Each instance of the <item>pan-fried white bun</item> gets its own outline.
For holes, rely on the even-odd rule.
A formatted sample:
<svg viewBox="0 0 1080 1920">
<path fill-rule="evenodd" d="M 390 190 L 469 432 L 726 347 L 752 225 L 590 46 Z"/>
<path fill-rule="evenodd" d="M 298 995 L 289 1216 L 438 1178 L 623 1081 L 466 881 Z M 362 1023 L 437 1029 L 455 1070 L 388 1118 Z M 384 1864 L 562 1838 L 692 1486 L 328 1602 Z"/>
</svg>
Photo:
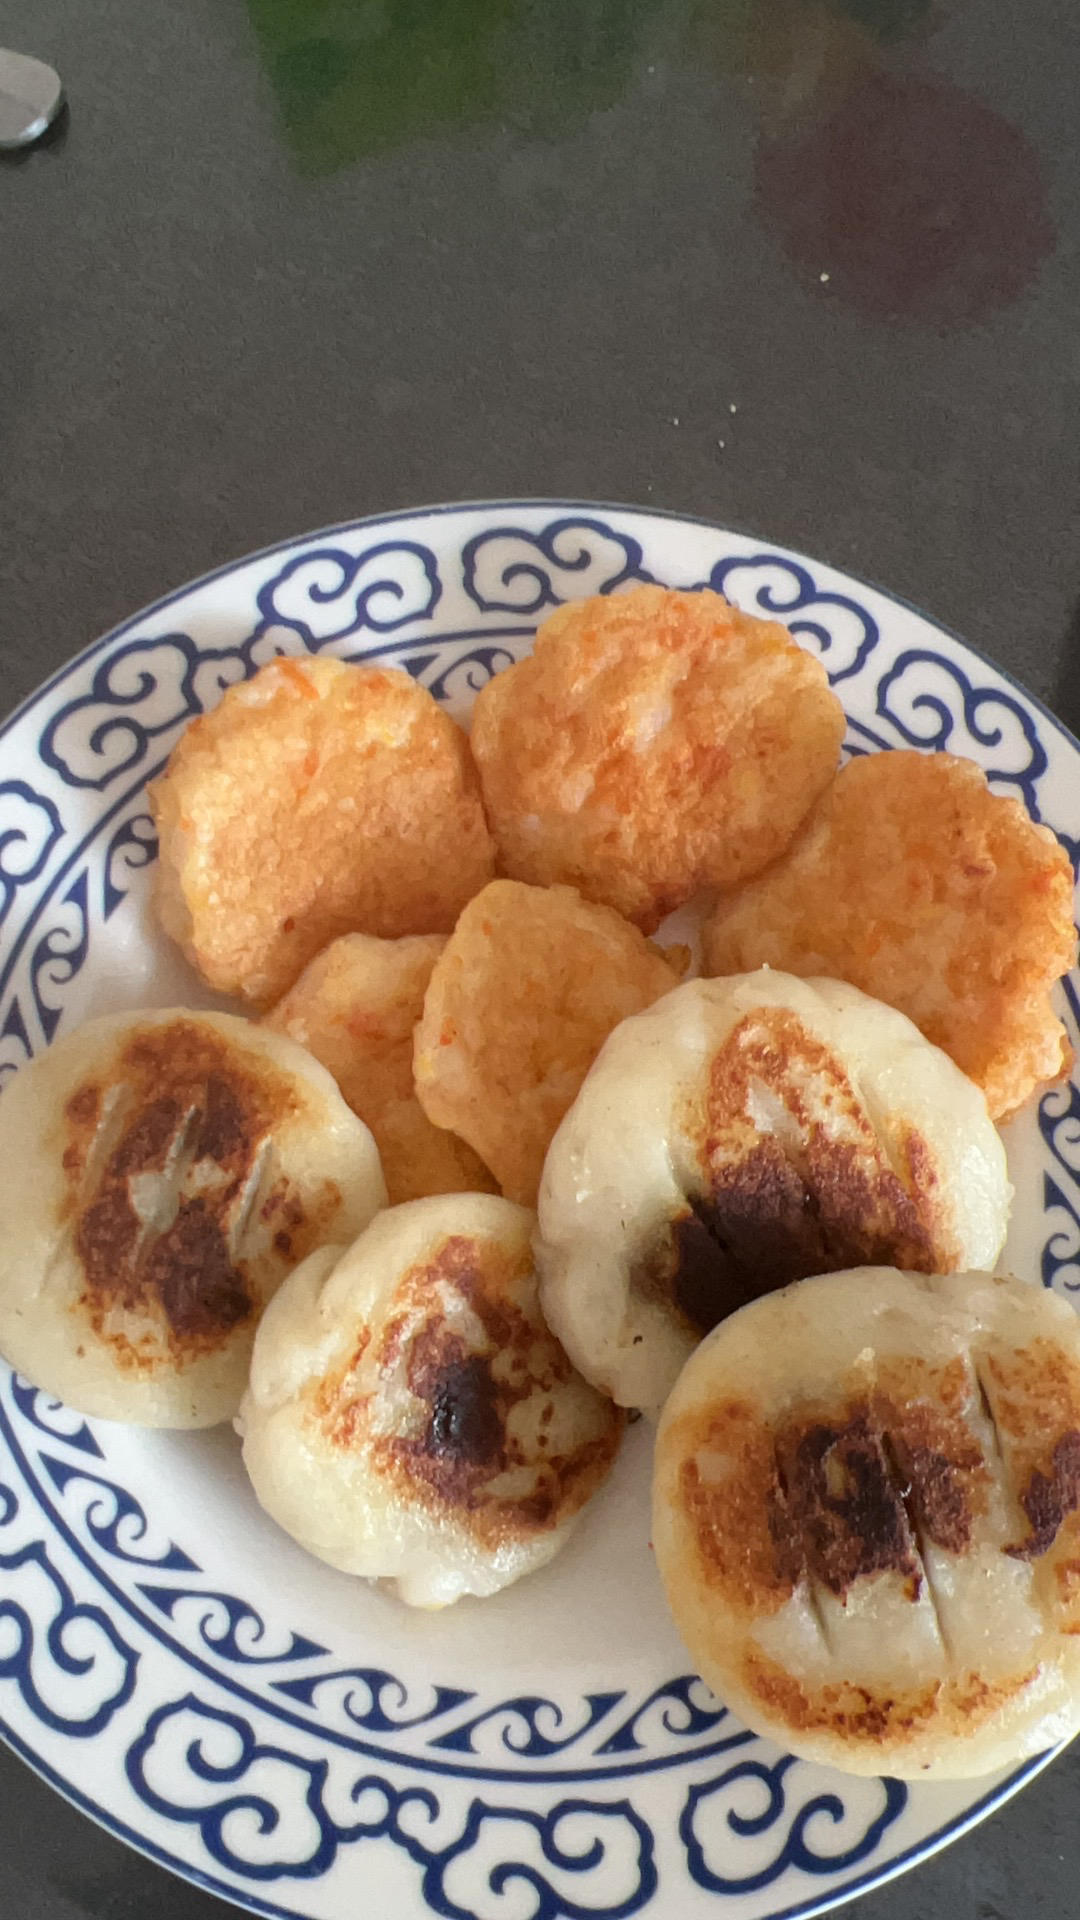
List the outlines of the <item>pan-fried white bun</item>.
<svg viewBox="0 0 1080 1920">
<path fill-rule="evenodd" d="M 702 1334 L 746 1301 L 809 1274 L 867 1263 L 896 1265 L 928 1272 L 992 1267 L 1004 1241 L 1010 1195 L 1004 1151 L 980 1092 L 906 1017 L 839 982 L 803 980 L 764 969 L 754 974 L 688 982 L 613 1031 L 549 1149 L 540 1193 L 538 1258 L 545 1315 L 580 1371 L 624 1405 L 656 1409 Z"/>
<path fill-rule="evenodd" d="M 240 1420 L 245 1463 L 260 1503 L 307 1551 L 347 1572 L 382 1580 L 410 1604 L 437 1609 L 467 1594 L 490 1595 L 553 1557 L 588 1499 L 606 1477 L 621 1440 L 622 1416 L 576 1374 L 541 1318 L 530 1244 L 532 1214 L 497 1196 L 460 1194 L 422 1198 L 383 1212 L 349 1250 L 314 1255 L 283 1287 L 260 1325 Z"/>
<path fill-rule="evenodd" d="M 975 1273 L 942 1277 L 866 1268 L 808 1280 L 749 1305 L 717 1328 L 692 1356 L 664 1408 L 655 1455 L 653 1535 L 658 1564 L 677 1626 L 704 1679 L 748 1725 L 804 1757 L 859 1773 L 961 1778 L 1003 1767 L 1071 1735 L 1080 1723 L 1080 1320 L 1062 1300 L 1027 1283 Z"/>
<path fill-rule="evenodd" d="M 87 1414 L 154 1427 L 200 1427 L 232 1417 L 243 1394 L 254 1333 L 261 1311 L 286 1275 L 318 1245 L 357 1234 L 385 1200 L 385 1187 L 372 1135 L 346 1105 L 329 1074 L 294 1042 L 233 1016 L 171 1010 L 104 1017 L 84 1025 L 18 1073 L 0 1102 L 0 1352 L 33 1381 Z"/>
</svg>

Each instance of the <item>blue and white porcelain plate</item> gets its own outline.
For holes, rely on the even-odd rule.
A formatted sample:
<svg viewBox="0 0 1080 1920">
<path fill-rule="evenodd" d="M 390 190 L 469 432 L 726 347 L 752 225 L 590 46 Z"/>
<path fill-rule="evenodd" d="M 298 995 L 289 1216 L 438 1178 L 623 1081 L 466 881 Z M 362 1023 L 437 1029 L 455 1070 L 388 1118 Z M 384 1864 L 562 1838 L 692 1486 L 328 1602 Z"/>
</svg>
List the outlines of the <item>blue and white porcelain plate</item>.
<svg viewBox="0 0 1080 1920">
<path fill-rule="evenodd" d="M 938 1787 L 849 1778 L 796 1760 L 746 1731 L 694 1677 L 667 1617 L 647 1541 L 648 1431 L 636 1427 L 615 1475 L 559 1561 L 499 1596 L 426 1617 L 309 1559 L 255 1507 L 231 1431 L 167 1435 L 84 1421 L 0 1366 L 0 1722 L 10 1744 L 80 1808 L 160 1862 L 256 1913 L 339 1920 L 358 1912 L 450 1920 L 763 1920 L 815 1914 L 923 1858 L 1010 1795 L 1043 1761 L 995 1780 Z M 351 523 L 246 559 L 170 596 L 85 651 L 7 724 L 0 767 L 0 1073 L 5 1077 L 87 1016 L 119 1007 L 208 1002 L 154 925 L 149 894 L 156 848 L 144 792 L 187 721 L 274 654 L 315 652 L 402 665 L 461 717 L 486 679 L 529 648 L 537 622 L 561 601 L 645 581 L 718 588 L 745 609 L 779 617 L 824 663 L 848 710 L 852 751 L 907 746 L 967 753 L 1077 851 L 1080 748 L 1050 716 L 993 666 L 901 602 L 803 557 L 688 519 L 571 503 L 537 502 L 442 508 Z M 1005 1263 L 1069 1295 L 1080 1292 L 1080 1088 L 1051 1091 L 1009 1129 L 1016 1212 Z M 1079 1046 L 1080 982 L 1063 984 L 1061 1010 Z"/>
</svg>

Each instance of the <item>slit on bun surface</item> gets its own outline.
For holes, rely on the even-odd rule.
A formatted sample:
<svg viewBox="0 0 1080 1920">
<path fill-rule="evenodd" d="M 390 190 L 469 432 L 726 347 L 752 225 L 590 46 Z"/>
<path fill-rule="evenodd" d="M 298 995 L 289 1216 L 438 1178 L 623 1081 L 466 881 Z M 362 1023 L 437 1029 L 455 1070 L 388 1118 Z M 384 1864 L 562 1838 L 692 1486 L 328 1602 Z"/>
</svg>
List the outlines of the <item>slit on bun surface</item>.
<svg viewBox="0 0 1080 1920">
<path fill-rule="evenodd" d="M 1031 820 L 1018 798 L 993 791 L 979 766 L 954 754 L 895 750 L 858 756 L 843 767 L 784 856 L 755 882 L 719 901 L 704 931 L 705 971 L 724 975 L 766 964 L 798 974 L 836 976 L 902 1010 L 983 1089 L 993 1119 L 1007 1118 L 1040 1086 L 1069 1070 L 1072 1048 L 1051 1001 L 1052 986 L 1075 964 L 1074 877 L 1067 853 L 1049 828 Z"/>
<path fill-rule="evenodd" d="M 353 933 L 333 942 L 307 966 L 297 982 L 264 1018 L 265 1026 L 287 1034 L 309 1050 L 332 1074 L 348 1104 L 371 1129 L 378 1147 L 391 1204 L 446 1191 L 492 1191 L 496 1184 L 477 1154 L 456 1134 L 430 1121 L 416 1096 L 413 1074 L 413 1039 L 433 967 L 447 942 L 437 934 L 389 940 Z"/>
<path fill-rule="evenodd" d="M 755 974 L 686 983 L 611 1034 L 551 1145 L 540 1188 L 538 1254 L 546 1317 L 581 1371 L 623 1405 L 657 1409 L 697 1341 L 725 1315 L 754 1297 L 810 1274 L 865 1264 L 898 1265 L 929 1272 L 993 1266 L 1004 1242 L 1011 1196 L 1004 1150 L 978 1089 L 902 1015 L 840 982 L 803 980 L 764 969 Z"/>
<path fill-rule="evenodd" d="M 224 693 L 219 705 L 189 723 L 149 796 L 160 840 L 156 901 L 162 924 L 210 986 L 263 1009 L 282 995 L 310 959 L 333 939 L 351 930 L 386 937 L 450 931 L 461 907 L 493 873 L 493 851 L 466 736 L 430 693 L 403 671 L 362 667 L 323 657 L 278 659 Z"/>
<path fill-rule="evenodd" d="M 314 1247 L 357 1234 L 386 1199 L 376 1145 L 323 1068 L 293 1042 L 232 1015 L 166 1011 L 108 1016 L 87 1023 L 20 1070 L 0 1098 L 0 1351 L 18 1371 L 86 1414 L 153 1427 L 206 1427 L 233 1416 L 243 1394 L 256 1322 L 280 1282 Z"/>
<path fill-rule="evenodd" d="M 541 624 L 532 654 L 496 675 L 477 695 L 470 736 L 503 873 L 538 886 L 566 882 L 648 930 L 703 888 L 731 888 L 759 871 L 784 850 L 807 811 L 836 771 L 845 724 L 843 709 L 820 662 L 778 624 L 739 611 L 710 589 L 686 593 L 646 584 L 625 593 L 596 596 L 561 607 Z"/>
<path fill-rule="evenodd" d="M 720 1326 L 693 1354 L 663 1412 L 654 1457 L 653 1541 L 670 1608 L 697 1668 L 722 1701 L 754 1728 L 802 1757 L 865 1774 L 962 1779 L 1012 1764 L 1069 1736 L 1080 1726 L 1080 1321 L 1069 1305 L 1036 1285 L 977 1273 L 942 1277 L 864 1269 L 811 1279 L 753 1303 Z"/>
<path fill-rule="evenodd" d="M 314 1255 L 282 1288 L 260 1326 L 240 1419 L 245 1465 L 262 1507 L 309 1552 L 345 1572 L 381 1581 L 411 1605 L 438 1609 L 466 1595 L 490 1595 L 550 1560 L 613 1464 L 622 1434 L 623 1416 L 576 1373 L 541 1317 L 530 1243 L 533 1215 L 498 1196 L 452 1195 L 418 1200 L 383 1212 L 349 1250 Z"/>
</svg>

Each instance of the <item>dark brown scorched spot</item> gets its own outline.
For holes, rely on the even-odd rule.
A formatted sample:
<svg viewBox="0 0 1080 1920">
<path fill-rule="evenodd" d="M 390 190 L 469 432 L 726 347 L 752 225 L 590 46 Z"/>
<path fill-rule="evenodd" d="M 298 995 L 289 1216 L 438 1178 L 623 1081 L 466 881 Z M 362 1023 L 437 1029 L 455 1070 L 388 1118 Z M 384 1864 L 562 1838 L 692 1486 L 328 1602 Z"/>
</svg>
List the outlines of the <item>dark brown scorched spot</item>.
<svg viewBox="0 0 1080 1920">
<path fill-rule="evenodd" d="M 667 1228 L 636 1276 L 638 1287 L 671 1299 L 690 1326 L 701 1335 L 747 1302 L 810 1275 L 864 1265 L 885 1265 L 929 1273 L 955 1265 L 955 1250 L 945 1236 L 935 1197 L 936 1180 L 925 1141 L 911 1130 L 892 1149 L 895 1168 L 840 1060 L 787 1010 L 759 1008 L 739 1022 L 712 1059 L 704 1107 L 687 1120 L 702 1172 L 702 1186 Z M 777 1132 L 762 1133 L 754 1112 L 762 1089 L 778 1119 Z"/>
<path fill-rule="evenodd" d="M 215 1030 L 181 1019 L 145 1027 L 121 1045 L 110 1068 L 78 1088 L 65 1105 L 62 1160 L 68 1183 L 67 1213 L 83 1276 L 82 1306 L 96 1334 L 112 1345 L 119 1363 L 148 1370 L 185 1363 L 224 1344 L 235 1329 L 251 1321 L 263 1305 L 269 1281 L 245 1255 L 246 1216 L 257 1197 L 260 1219 L 281 1208 L 294 1231 L 276 1253 L 298 1256 L 320 1237 L 318 1214 L 337 1203 L 337 1189 L 327 1182 L 323 1208 L 299 1209 L 295 1194 L 264 1162 L 272 1129 L 295 1110 L 297 1096 L 287 1077 L 257 1059 L 241 1060 Z M 121 1323 L 126 1314 L 139 1323 L 137 1335 Z"/>
</svg>

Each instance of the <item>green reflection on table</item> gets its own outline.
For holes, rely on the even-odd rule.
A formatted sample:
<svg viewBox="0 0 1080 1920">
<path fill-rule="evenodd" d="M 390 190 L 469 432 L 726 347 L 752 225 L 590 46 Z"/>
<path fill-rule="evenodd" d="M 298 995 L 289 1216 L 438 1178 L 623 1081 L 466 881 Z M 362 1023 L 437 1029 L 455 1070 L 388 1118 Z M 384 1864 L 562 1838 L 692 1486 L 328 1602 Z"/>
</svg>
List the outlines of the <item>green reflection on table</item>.
<svg viewBox="0 0 1080 1920">
<path fill-rule="evenodd" d="M 564 128 L 624 96 L 643 48 L 645 23 L 665 7 L 665 0 L 549 0 L 542 6 L 523 0 L 247 0 L 292 151 L 303 172 L 325 174 L 419 136 L 495 120 L 535 135 Z"/>
</svg>

